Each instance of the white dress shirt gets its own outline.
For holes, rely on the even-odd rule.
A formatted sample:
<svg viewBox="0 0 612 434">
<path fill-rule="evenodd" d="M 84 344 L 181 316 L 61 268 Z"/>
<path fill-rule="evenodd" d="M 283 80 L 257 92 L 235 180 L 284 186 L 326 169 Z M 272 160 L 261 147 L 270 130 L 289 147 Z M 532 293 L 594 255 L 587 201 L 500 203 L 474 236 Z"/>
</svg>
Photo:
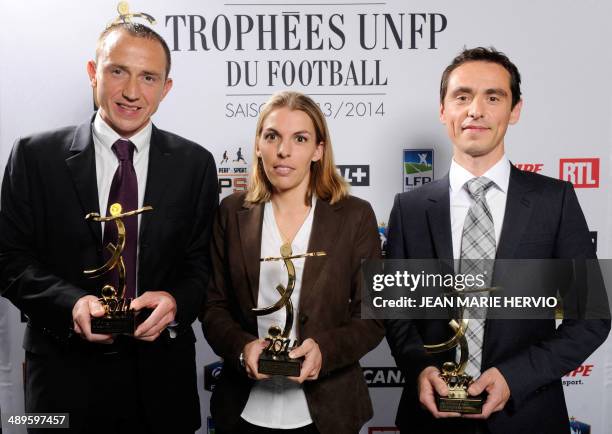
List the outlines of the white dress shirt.
<svg viewBox="0 0 612 434">
<path fill-rule="evenodd" d="M 454 259 L 460 259 L 462 234 L 464 223 L 473 200 L 465 187 L 465 183 L 476 176 L 460 165 L 453 158 L 449 172 L 450 207 L 453 253 Z M 492 215 L 497 249 L 503 224 L 510 173 L 510 162 L 505 155 L 483 175 L 495 183 L 486 193 L 486 200 Z"/>
<path fill-rule="evenodd" d="M 138 207 L 143 207 L 144 196 L 148 170 L 148 166 L 150 142 L 152 130 L 152 124 L 150 121 L 145 127 L 132 137 L 124 138 L 118 134 L 103 120 L 98 112 L 95 117 L 93 124 L 93 137 L 96 165 L 96 173 L 100 211 L 101 215 L 106 215 L 108 197 L 110 192 L 113 177 L 119 164 L 119 161 L 112 149 L 113 144 L 120 139 L 130 140 L 134 144 L 135 148 L 133 159 L 133 163 L 136 174 L 138 185 Z"/>
<path fill-rule="evenodd" d="M 255 382 L 250 392 L 249 398 L 241 416 L 245 420 L 251 424 L 274 429 L 292 429 L 302 427 L 312 423 L 305 395 L 302 386 L 281 376 L 276 376 L 269 379 Z M 275 288 L 280 283 L 286 287 L 288 280 L 287 269 L 282 261 L 260 262 L 259 285 L 257 307 L 263 307 L 271 305 L 278 301 L 280 295 Z M 261 257 L 280 256 L 280 247 L 284 242 L 276 222 L 271 202 L 265 204 L 262 232 Z M 294 255 L 306 253 L 311 231 L 316 200 L 313 196 L 313 203 L 309 214 L 296 235 L 292 243 L 292 251 Z M 268 335 L 268 328 L 273 325 L 284 327 L 286 315 L 284 308 L 269 315 L 257 317 L 259 337 L 264 338 Z M 299 303 L 305 258 L 293 259 L 296 272 L 295 286 L 291 298 L 294 308 L 294 318 L 299 316 Z M 296 322 L 294 320 L 289 338 L 293 341 L 297 336 Z"/>
<path fill-rule="evenodd" d="M 106 217 L 107 204 L 113 178 L 119 164 L 119 160 L 112 149 L 113 143 L 122 138 L 131 141 L 135 147 L 133 158 L 133 163 L 136 174 L 138 186 L 138 208 L 143 206 L 148 169 L 150 142 L 152 131 L 152 125 L 150 121 L 145 127 L 132 137 L 124 138 L 115 132 L 102 118 L 98 112 L 95 117 L 92 129 L 95 157 L 97 185 L 100 214 Z M 141 215 L 138 215 L 138 227 L 140 227 Z M 104 223 L 101 223 L 102 233 L 104 233 Z M 139 247 L 137 247 L 137 258 L 139 253 Z"/>
</svg>

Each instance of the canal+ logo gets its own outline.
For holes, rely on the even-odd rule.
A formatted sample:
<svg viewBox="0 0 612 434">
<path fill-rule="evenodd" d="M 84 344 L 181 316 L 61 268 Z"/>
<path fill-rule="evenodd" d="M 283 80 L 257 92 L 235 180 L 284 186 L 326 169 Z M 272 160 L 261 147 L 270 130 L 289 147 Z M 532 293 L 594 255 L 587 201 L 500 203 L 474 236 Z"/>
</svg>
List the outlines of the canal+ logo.
<svg viewBox="0 0 612 434">
<path fill-rule="evenodd" d="M 403 187 L 403 191 L 409 191 L 432 181 L 433 181 L 434 177 L 433 157 L 434 153 L 433 149 L 403 149 L 403 176 L 404 180 Z"/>
<path fill-rule="evenodd" d="M 339 174 L 352 186 L 370 186 L 370 165 L 337 165 L 336 167 Z"/>
<path fill-rule="evenodd" d="M 362 367 L 363 375 L 367 385 L 371 388 L 375 387 L 378 388 L 382 387 L 386 388 L 391 387 L 402 387 L 405 383 L 405 379 L 400 369 L 395 367 Z"/>
</svg>

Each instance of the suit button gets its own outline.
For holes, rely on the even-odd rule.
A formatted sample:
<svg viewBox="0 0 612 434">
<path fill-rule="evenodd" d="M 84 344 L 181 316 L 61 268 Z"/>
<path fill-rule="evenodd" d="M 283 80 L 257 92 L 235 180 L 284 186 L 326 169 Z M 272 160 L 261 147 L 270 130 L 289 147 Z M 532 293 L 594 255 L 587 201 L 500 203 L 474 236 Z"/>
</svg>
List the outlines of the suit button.
<svg viewBox="0 0 612 434">
<path fill-rule="evenodd" d="M 299 316 L 299 320 L 301 324 L 305 324 L 308 320 L 308 316 L 306 314 L 302 313 Z"/>
</svg>

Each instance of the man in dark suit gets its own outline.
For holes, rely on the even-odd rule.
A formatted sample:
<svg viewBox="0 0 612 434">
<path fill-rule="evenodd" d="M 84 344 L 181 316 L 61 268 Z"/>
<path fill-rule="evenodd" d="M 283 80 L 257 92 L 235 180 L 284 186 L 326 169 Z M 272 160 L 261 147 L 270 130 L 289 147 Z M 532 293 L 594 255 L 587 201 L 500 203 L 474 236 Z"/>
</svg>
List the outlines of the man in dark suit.
<svg viewBox="0 0 612 434">
<path fill-rule="evenodd" d="M 197 315 L 210 272 L 208 246 L 218 195 L 215 163 L 210 153 L 197 144 L 152 126 L 150 118 L 173 85 L 169 77 L 170 53 L 164 39 L 144 25 L 120 23 L 108 27 L 99 38 L 96 57 L 86 65 L 99 109 L 87 123 L 18 139 L 9 158 L 2 187 L 0 218 L 0 292 L 29 317 L 23 345 L 26 351 L 26 412 L 69 413 L 72 433 L 193 433 L 200 425 L 200 413 L 196 383 L 194 336 L 191 325 Z M 140 216 L 126 218 L 127 237 L 124 259 L 128 275 L 127 289 L 136 295 L 130 306 L 139 313 L 151 313 L 136 329 L 133 337 L 93 334 L 89 319 L 105 313 L 98 299 L 104 281 L 85 278 L 83 270 L 99 267 L 103 263 L 109 225 L 85 220 L 86 213 L 99 212 L 104 216 L 116 197 L 123 197 L 135 207 L 152 206 L 153 210 Z"/>
<path fill-rule="evenodd" d="M 480 259 L 596 258 L 586 222 L 571 184 L 514 168 L 505 155 L 504 138 L 507 126 L 518 121 L 522 104 L 518 69 L 504 54 L 492 49 L 476 48 L 463 51 L 443 72 L 440 93 L 440 117 L 453 144 L 453 161 L 448 175 L 419 189 L 397 195 L 390 217 L 387 252 L 389 258 L 409 258 L 476 259 L 473 252 L 480 251 Z M 404 372 L 406 379 L 396 421 L 402 432 L 507 434 L 521 432 L 536 434 L 555 434 L 569 431 L 567 410 L 563 394 L 561 377 L 581 364 L 606 338 L 610 329 L 610 320 L 585 320 L 567 319 L 557 328 L 554 320 L 512 320 L 490 319 L 484 322 L 479 340 L 472 340 L 469 354 L 474 355 L 475 381 L 468 390 L 470 395 L 488 393 L 481 415 L 461 416 L 457 413 L 438 412 L 434 398 L 434 391 L 445 397 L 449 390 L 440 377 L 440 368 L 443 362 L 455 359 L 455 349 L 441 354 L 429 355 L 422 345 L 444 342 L 451 333 L 447 320 L 391 320 L 387 322 L 387 338 L 397 364 Z M 474 227 L 479 228 L 478 238 L 474 240 Z"/>
</svg>

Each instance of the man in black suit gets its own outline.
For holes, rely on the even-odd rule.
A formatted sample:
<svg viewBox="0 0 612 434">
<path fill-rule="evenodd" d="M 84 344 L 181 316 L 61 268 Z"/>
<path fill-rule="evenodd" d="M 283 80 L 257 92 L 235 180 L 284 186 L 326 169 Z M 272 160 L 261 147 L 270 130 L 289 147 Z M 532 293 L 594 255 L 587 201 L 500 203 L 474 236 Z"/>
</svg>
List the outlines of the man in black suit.
<svg viewBox="0 0 612 434">
<path fill-rule="evenodd" d="M 586 222 L 571 184 L 514 168 L 505 155 L 504 138 L 508 125 L 518 122 L 522 105 L 519 69 L 503 54 L 493 49 L 476 48 L 464 50 L 443 72 L 440 90 L 440 117 L 453 144 L 453 161 L 448 175 L 421 188 L 397 195 L 390 217 L 387 250 L 388 258 L 428 258 L 459 259 L 486 245 L 492 245 L 490 259 L 596 258 Z M 406 379 L 396 421 L 402 432 L 507 434 L 521 432 L 535 434 L 557 434 L 569 431 L 567 410 L 563 394 L 561 377 L 581 364 L 606 338 L 610 329 L 610 320 L 566 320 L 557 328 L 554 320 L 511 320 L 491 319 L 483 321 L 484 327 L 476 352 L 476 379 L 467 392 L 474 396 L 486 390 L 487 396 L 481 415 L 461 416 L 457 413 L 438 412 L 434 398 L 434 391 L 445 397 L 449 390 L 439 375 L 442 362 L 455 359 L 455 350 L 430 356 L 422 345 L 444 342 L 450 335 L 448 320 L 389 320 L 386 325 L 388 341 L 397 364 L 404 372 Z M 486 220 L 487 230 L 479 234 L 486 238 L 471 244 L 466 240 L 468 218 L 475 225 L 480 225 L 480 219 Z M 469 187 L 475 177 L 484 187 L 479 198 Z"/>
<path fill-rule="evenodd" d="M 87 123 L 18 139 L 11 153 L 2 185 L 0 220 L 0 292 L 29 317 L 23 345 L 26 351 L 26 412 L 70 414 L 71 433 L 193 433 L 200 425 L 200 413 L 196 381 L 194 337 L 191 325 L 197 315 L 209 275 L 208 244 L 218 196 L 215 162 L 209 152 L 197 144 L 152 126 L 150 118 L 171 88 L 169 48 L 159 35 L 142 24 L 120 23 L 108 27 L 99 38 L 95 59 L 86 65 L 99 109 Z M 148 318 L 137 327 L 133 337 L 92 334 L 89 319 L 105 313 L 98 299 L 103 282 L 85 277 L 82 270 L 99 267 L 104 261 L 105 228 L 99 223 L 85 220 L 85 215 L 94 211 L 106 216 L 113 194 L 128 194 L 138 208 L 149 204 L 154 210 L 132 219 L 127 242 L 134 241 L 133 264 L 135 298 L 130 306 L 138 312 L 150 311 Z M 129 258 L 124 258 L 129 275 Z"/>
</svg>

